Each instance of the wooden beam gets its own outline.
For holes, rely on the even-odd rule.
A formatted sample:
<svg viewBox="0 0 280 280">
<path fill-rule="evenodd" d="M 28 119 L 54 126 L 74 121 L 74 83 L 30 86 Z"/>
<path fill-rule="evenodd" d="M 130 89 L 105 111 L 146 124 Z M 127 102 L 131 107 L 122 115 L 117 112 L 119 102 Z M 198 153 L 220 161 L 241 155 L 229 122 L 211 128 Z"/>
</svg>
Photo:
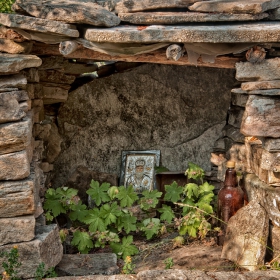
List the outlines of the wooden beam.
<svg viewBox="0 0 280 280">
<path fill-rule="evenodd" d="M 171 60 L 166 59 L 166 49 L 161 49 L 144 54 L 134 55 L 123 55 L 113 56 L 106 54 L 98 52 L 79 46 L 77 50 L 68 55 L 63 56 L 66 58 L 91 60 L 98 61 L 117 61 L 134 62 L 151 63 L 166 64 L 181 65 L 185 65 L 196 66 L 189 62 L 187 55 L 184 56 L 177 61 Z M 204 62 L 200 59 L 198 60 L 197 65 L 198 66 L 210 67 L 215 68 L 235 68 L 235 64 L 240 61 L 244 60 L 244 57 L 217 56 L 214 63 L 210 63 Z M 49 45 L 41 43 L 34 43 L 31 53 L 32 54 L 40 56 L 50 55 L 57 56 L 62 56 L 59 50 L 59 45 Z"/>
</svg>

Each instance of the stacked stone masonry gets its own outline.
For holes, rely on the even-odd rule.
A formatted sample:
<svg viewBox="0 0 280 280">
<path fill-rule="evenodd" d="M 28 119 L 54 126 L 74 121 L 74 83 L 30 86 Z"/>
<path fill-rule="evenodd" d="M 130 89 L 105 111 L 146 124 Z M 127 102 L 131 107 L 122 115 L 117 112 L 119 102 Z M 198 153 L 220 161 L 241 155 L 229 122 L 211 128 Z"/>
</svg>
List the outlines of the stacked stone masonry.
<svg viewBox="0 0 280 280">
<path fill-rule="evenodd" d="M 54 164 L 61 150 L 62 139 L 56 125 L 57 111 L 60 104 L 67 101 L 70 89 L 77 85 L 77 78 L 91 80 L 92 76 L 80 77 L 83 73 L 97 72 L 98 77 L 108 76 L 120 68 L 125 69 L 139 65 L 138 62 L 151 62 L 169 64 L 230 68 L 236 67 L 236 80 L 241 82 L 240 88 L 233 88 L 227 122 L 222 131 L 223 136 L 216 141 L 211 160 L 213 166 L 211 175 L 219 182 L 223 180 L 226 160 L 231 159 L 237 162 L 237 169 L 245 175 L 243 181 L 250 202 L 236 217 L 229 226 L 228 239 L 223 251 L 223 256 L 236 262 L 250 270 L 254 270 L 264 263 L 265 247 L 268 238 L 274 250 L 272 258 L 279 255 L 280 221 L 280 114 L 280 63 L 279 38 L 280 1 L 275 0 L 237 1 L 198 1 L 194 0 L 136 1 L 117 0 L 88 2 L 71 0 L 70 6 L 60 7 L 60 1 L 44 1 L 43 7 L 33 0 L 16 0 L 13 8 L 16 14 L 0 14 L 0 213 L 0 252 L 9 250 L 14 244 L 18 245 L 22 267 L 20 277 L 32 278 L 39 263 L 44 262 L 47 268 L 57 265 L 63 256 L 57 225 L 38 224 L 39 218 L 43 216 L 42 198 L 49 181 Z M 246 231 L 234 231 L 235 227 L 245 227 L 238 217 L 247 214 L 247 226 L 262 243 L 252 239 L 246 245 L 248 249 L 245 254 L 230 250 L 232 242 L 239 243 L 242 250 L 245 246 Z M 133 66 L 113 64 L 97 68 L 96 60 L 135 62 Z M 166 54 L 166 48 L 175 43 L 176 56 Z M 258 218 L 263 227 L 256 233 L 254 223 Z M 251 62 L 245 62 L 245 53 Z M 195 24 L 206 21 L 205 25 Z M 172 24 L 184 24 L 179 27 Z M 217 21 L 224 24 L 215 25 Z M 174 8 L 182 9 L 174 12 Z M 264 59 L 267 54 L 270 58 Z"/>
</svg>

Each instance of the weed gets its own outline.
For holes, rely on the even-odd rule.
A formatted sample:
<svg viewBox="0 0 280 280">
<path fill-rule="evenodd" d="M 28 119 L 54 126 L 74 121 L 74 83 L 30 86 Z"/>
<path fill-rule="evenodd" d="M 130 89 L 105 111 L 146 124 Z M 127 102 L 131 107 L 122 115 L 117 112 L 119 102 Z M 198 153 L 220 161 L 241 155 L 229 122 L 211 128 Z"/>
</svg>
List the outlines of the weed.
<svg viewBox="0 0 280 280">
<path fill-rule="evenodd" d="M 166 269 L 170 269 L 174 266 L 174 262 L 172 257 L 170 257 L 164 260 L 165 268 Z"/>
</svg>

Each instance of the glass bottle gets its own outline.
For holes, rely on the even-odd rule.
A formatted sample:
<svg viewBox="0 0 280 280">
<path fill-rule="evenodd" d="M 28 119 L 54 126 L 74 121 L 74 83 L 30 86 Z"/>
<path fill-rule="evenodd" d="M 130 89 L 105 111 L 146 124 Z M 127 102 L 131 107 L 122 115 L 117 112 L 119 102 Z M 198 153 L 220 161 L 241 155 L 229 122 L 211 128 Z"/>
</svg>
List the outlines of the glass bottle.
<svg viewBox="0 0 280 280">
<path fill-rule="evenodd" d="M 219 221 L 220 225 L 221 231 L 218 238 L 218 244 L 223 245 L 227 224 L 229 220 L 238 210 L 244 206 L 244 193 L 242 189 L 238 185 L 237 176 L 235 168 L 235 161 L 228 161 L 226 166 L 227 168 L 223 185 L 218 194 L 218 218 L 224 222 Z"/>
</svg>

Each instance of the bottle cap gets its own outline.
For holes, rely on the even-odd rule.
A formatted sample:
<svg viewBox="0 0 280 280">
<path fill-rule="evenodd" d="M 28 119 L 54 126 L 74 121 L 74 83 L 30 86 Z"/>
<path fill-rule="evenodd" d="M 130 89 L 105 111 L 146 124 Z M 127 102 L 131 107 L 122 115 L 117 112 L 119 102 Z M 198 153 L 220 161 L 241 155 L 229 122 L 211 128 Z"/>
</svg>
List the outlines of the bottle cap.
<svg viewBox="0 0 280 280">
<path fill-rule="evenodd" d="M 226 167 L 229 168 L 235 168 L 235 162 L 233 161 L 227 161 Z"/>
</svg>

